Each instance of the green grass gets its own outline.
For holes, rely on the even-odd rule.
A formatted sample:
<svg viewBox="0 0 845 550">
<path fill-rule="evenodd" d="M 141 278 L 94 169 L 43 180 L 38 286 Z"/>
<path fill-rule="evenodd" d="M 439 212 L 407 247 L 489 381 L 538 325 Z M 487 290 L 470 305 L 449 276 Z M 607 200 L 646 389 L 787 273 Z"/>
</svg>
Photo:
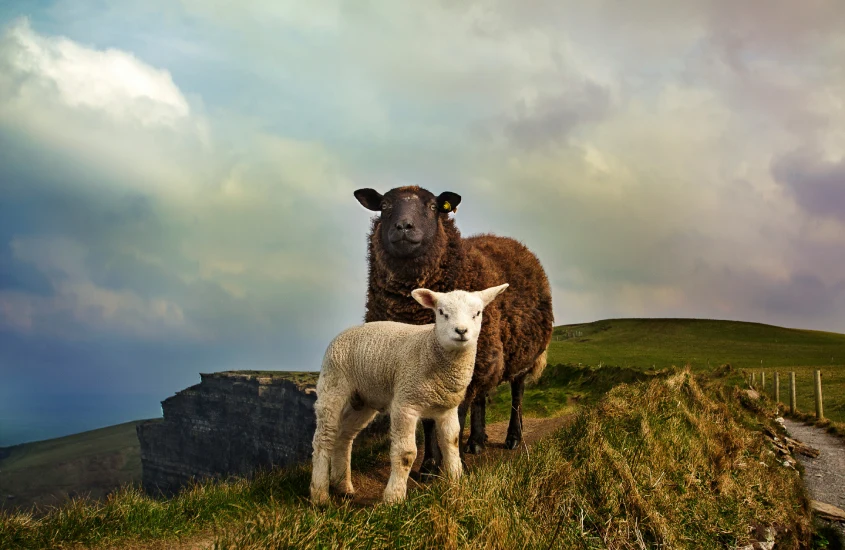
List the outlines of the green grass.
<svg viewBox="0 0 845 550">
<path fill-rule="evenodd" d="M 289 380 L 301 386 L 315 386 L 319 375 L 319 371 L 282 371 L 260 370 L 238 370 L 236 371 L 227 371 L 221 374 L 229 373 L 243 375 L 259 376 Z"/>
<path fill-rule="evenodd" d="M 810 537 L 810 517 L 797 473 L 779 465 L 758 430 L 769 421 L 754 408 L 744 408 L 737 389 L 682 371 L 669 376 L 615 387 L 593 407 L 582 409 L 573 423 L 512 460 L 484 464 L 452 485 L 442 480 L 413 493 L 405 504 L 360 508 L 338 501 L 322 509 L 308 504 L 308 466 L 260 474 L 252 481 L 207 482 L 190 488 L 169 500 L 154 500 L 128 488 L 100 504 L 78 502 L 37 520 L 24 515 L 0 515 L 0 548 L 54 548 L 74 545 L 117 545 L 152 539 L 167 540 L 211 531 L 220 548 L 436 547 L 547 548 L 632 548 L 659 546 L 677 548 L 723 548 L 749 544 L 755 537 L 753 530 L 774 525 L 778 531 L 778 548 L 806 547 Z"/>
<path fill-rule="evenodd" d="M 141 477 L 140 451 L 135 428 L 139 422 L 135 421 L 63 437 L 13 446 L 4 449 L 3 458 L 0 462 L 0 490 L 3 507 L 28 507 L 33 505 L 58 504 L 70 494 L 89 494 L 96 499 L 125 483 L 139 482 Z M 5 499 L 8 494 L 14 495 L 15 499 Z"/>
<path fill-rule="evenodd" d="M 548 365 L 537 382 L 526 386 L 523 398 L 523 415 L 527 417 L 542 418 L 573 412 L 581 406 L 593 404 L 610 389 L 621 383 L 631 383 L 648 379 L 666 371 L 643 371 L 627 368 L 605 366 L 601 368 L 566 365 Z M 509 420 L 512 404 L 509 384 L 501 384 L 491 396 L 487 411 L 487 422 Z"/>
</svg>

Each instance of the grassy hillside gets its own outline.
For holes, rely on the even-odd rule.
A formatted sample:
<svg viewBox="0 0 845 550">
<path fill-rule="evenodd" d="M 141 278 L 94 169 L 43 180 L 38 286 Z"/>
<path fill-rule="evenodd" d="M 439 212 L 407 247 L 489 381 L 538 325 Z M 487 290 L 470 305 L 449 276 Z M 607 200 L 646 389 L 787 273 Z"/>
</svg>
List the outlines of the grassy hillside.
<svg viewBox="0 0 845 550">
<path fill-rule="evenodd" d="M 88 494 L 97 499 L 124 483 L 139 482 L 141 477 L 140 449 L 135 430 L 136 421 L 53 439 L 4 448 L 0 453 L 0 509 L 26 508 L 32 505 L 54 505 L 66 500 L 68 496 Z M 9 500 L 8 495 L 15 496 Z"/>
<path fill-rule="evenodd" d="M 153 539 L 175 547 L 179 538 L 217 543 L 221 548 L 433 547 L 550 548 L 721 548 L 742 546 L 761 539 L 765 527 L 776 526 L 778 548 L 809 547 L 810 517 L 800 480 L 795 472 L 780 465 L 758 430 L 770 421 L 755 408 L 743 408 L 739 391 L 704 376 L 694 377 L 685 371 L 669 376 L 615 387 L 593 407 L 583 408 L 574 421 L 527 452 L 514 453 L 511 460 L 483 462 L 454 486 L 441 480 L 413 491 L 407 503 L 361 508 L 338 499 L 326 508 L 315 508 L 307 501 L 309 477 L 307 465 L 263 474 L 250 481 L 207 482 L 190 488 L 171 500 L 156 500 L 127 488 L 102 503 L 78 503 L 38 519 L 0 514 L 0 548 L 54 548 L 74 545 L 124 545 Z"/>
<path fill-rule="evenodd" d="M 785 328 L 762 324 L 729 321 L 687 319 L 610 319 L 591 323 L 559 326 L 555 328 L 548 359 L 549 364 L 563 363 L 596 366 L 600 364 L 626 367 L 662 369 L 674 365 L 690 364 L 694 370 L 730 363 L 735 367 L 749 369 L 764 367 L 845 365 L 845 334 Z"/>
<path fill-rule="evenodd" d="M 786 328 L 756 323 L 690 319 L 613 319 L 588 323 L 556 327 L 549 351 L 549 365 L 562 364 L 590 366 L 613 365 L 637 370 L 658 369 L 689 364 L 694 371 L 707 370 L 728 362 L 736 368 L 757 372 L 765 371 L 767 376 L 767 393 L 773 395 L 772 381 L 774 372 L 779 371 L 781 380 L 780 400 L 788 404 L 788 371 L 796 372 L 798 410 L 814 411 L 812 371 L 819 368 L 823 375 L 823 389 L 826 417 L 838 422 L 845 422 L 845 334 Z M 499 406 L 505 403 L 504 397 L 498 395 Z M 527 405 L 526 412 L 531 415 L 531 408 Z M 531 396 L 526 389 L 526 402 Z"/>
</svg>

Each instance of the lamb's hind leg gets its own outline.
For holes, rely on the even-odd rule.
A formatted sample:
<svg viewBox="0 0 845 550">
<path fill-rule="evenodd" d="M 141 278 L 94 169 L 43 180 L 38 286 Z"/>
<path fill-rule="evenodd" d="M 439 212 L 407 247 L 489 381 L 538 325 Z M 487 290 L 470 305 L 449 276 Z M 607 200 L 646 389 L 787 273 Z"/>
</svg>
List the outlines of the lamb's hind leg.
<svg viewBox="0 0 845 550">
<path fill-rule="evenodd" d="M 351 480 L 351 452 L 354 439 L 363 428 L 367 426 L 377 413 L 375 409 L 370 408 L 362 403 L 355 409 L 355 399 L 344 406 L 339 429 L 332 454 L 330 479 L 332 485 L 342 494 L 349 496 L 355 493 Z"/>
<path fill-rule="evenodd" d="M 341 413 L 345 402 L 344 398 L 327 394 L 323 396 L 319 396 L 315 405 L 316 427 L 313 439 L 312 474 L 310 489 L 311 499 L 314 504 L 323 504 L 329 501 L 329 479 L 330 461 L 338 430 Z"/>
<path fill-rule="evenodd" d="M 525 379 L 524 376 L 516 379 L 511 382 L 511 389 L 512 405 L 510 419 L 505 443 L 505 447 L 509 449 L 513 449 L 517 447 L 522 440 L 523 432 L 522 402 L 524 390 L 524 385 Z"/>
<path fill-rule="evenodd" d="M 390 503 L 400 502 L 405 499 L 409 474 L 417 454 L 415 436 L 416 426 L 420 414 L 410 409 L 397 408 L 391 411 L 391 447 L 390 451 L 391 463 L 391 474 L 384 492 L 384 501 Z"/>
</svg>

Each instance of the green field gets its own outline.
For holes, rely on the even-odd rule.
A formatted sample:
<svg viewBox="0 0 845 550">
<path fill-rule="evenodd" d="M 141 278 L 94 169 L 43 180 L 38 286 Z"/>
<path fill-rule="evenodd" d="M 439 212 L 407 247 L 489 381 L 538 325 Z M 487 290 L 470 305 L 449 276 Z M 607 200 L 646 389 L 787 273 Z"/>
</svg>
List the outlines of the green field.
<svg viewBox="0 0 845 550">
<path fill-rule="evenodd" d="M 89 495 L 94 498 L 100 498 L 124 483 L 139 482 L 141 478 L 140 449 L 135 429 L 139 421 L 135 421 L 63 437 L 18 445 L 4 449 L 4 457 L 0 462 L 0 509 L 27 508 L 34 504 L 41 505 L 57 505 L 73 495 Z"/>
<path fill-rule="evenodd" d="M 741 369 L 756 369 L 763 368 L 801 365 L 840 368 L 845 362 L 845 334 L 785 328 L 762 324 L 728 321 L 688 319 L 612 319 L 583 324 L 559 326 L 555 328 L 548 358 L 548 364 L 582 364 L 591 366 L 610 365 L 625 367 L 662 369 L 673 365 L 680 366 L 690 364 L 694 370 L 711 368 L 727 363 Z"/>
</svg>

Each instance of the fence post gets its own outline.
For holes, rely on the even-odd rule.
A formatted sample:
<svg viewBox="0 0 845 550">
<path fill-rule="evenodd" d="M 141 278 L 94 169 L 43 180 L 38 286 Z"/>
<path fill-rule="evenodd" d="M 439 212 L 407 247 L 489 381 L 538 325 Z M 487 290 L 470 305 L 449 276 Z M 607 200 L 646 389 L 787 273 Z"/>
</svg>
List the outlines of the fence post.
<svg viewBox="0 0 845 550">
<path fill-rule="evenodd" d="M 762 373 L 761 371 L 761 392 L 765 394 L 766 388 L 766 375 L 764 370 Z"/>
<path fill-rule="evenodd" d="M 751 378 L 751 385 L 752 389 L 756 389 L 756 373 L 753 373 L 752 371 Z"/>
<path fill-rule="evenodd" d="M 795 372 L 790 372 L 790 411 L 793 415 L 796 411 L 796 393 Z"/>
<path fill-rule="evenodd" d="M 823 406 L 823 402 L 821 380 L 821 370 L 814 370 L 815 388 L 815 394 L 816 416 L 818 421 L 824 420 Z"/>
<path fill-rule="evenodd" d="M 779 374 L 776 370 L 774 373 L 774 378 L 773 382 L 774 386 L 774 399 L 777 405 L 780 401 L 779 384 Z"/>
</svg>

